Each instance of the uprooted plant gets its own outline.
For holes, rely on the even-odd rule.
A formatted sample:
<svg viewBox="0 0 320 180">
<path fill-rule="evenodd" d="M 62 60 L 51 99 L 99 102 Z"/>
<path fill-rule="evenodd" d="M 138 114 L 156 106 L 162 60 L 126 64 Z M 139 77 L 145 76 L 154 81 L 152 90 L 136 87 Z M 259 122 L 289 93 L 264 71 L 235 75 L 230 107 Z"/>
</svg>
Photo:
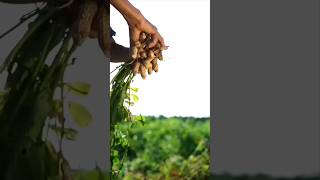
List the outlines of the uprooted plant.
<svg viewBox="0 0 320 180">
<path fill-rule="evenodd" d="M 37 179 L 60 179 L 67 180 L 72 179 L 69 165 L 61 150 L 62 140 L 66 139 L 73 140 L 77 132 L 65 126 L 64 108 L 65 104 L 64 93 L 66 89 L 82 94 L 88 94 L 88 84 L 71 84 L 64 82 L 63 77 L 68 66 L 74 64 L 76 59 L 71 57 L 79 45 L 88 37 L 97 38 L 101 49 L 107 57 L 110 53 L 108 7 L 110 1 L 100 0 L 60 0 L 56 1 L 48 0 L 0 0 L 2 2 L 18 4 L 41 2 L 44 7 L 35 10 L 22 17 L 19 23 L 0 36 L 0 39 L 31 18 L 37 16 L 29 25 L 25 34 L 12 50 L 0 68 L 1 72 L 6 71 L 8 75 L 4 92 L 0 94 L 0 143 L 7 145 L 1 148 L 0 161 L 0 169 L 0 179 L 6 180 Z M 113 174 L 119 171 L 126 153 L 125 149 L 128 145 L 120 132 L 116 132 L 114 127 L 120 122 L 129 122 L 128 127 L 141 119 L 133 117 L 128 107 L 138 98 L 130 92 L 135 91 L 130 85 L 136 73 L 140 73 L 142 77 L 146 78 L 146 71 L 151 71 L 150 64 L 151 62 L 153 71 L 158 72 L 157 58 L 162 60 L 161 51 L 165 48 L 158 45 L 152 50 L 145 46 L 148 41 L 150 35 L 142 33 L 140 42 L 136 44 L 137 51 L 136 58 L 133 56 L 130 62 L 122 65 L 118 73 L 112 81 L 112 85 L 110 101 L 111 119 L 111 134 L 112 138 L 111 145 L 111 155 L 112 163 L 117 164 Z M 73 102 L 68 102 L 68 106 L 73 117 L 81 125 L 86 125 L 91 118 L 90 113 L 80 104 Z M 43 135 L 46 127 L 50 128 L 58 135 L 60 148 L 56 150 L 50 142 L 44 139 Z M 58 51 L 51 62 L 48 55 L 54 52 L 57 47 Z M 54 95 L 58 91 L 61 97 L 57 100 Z M 138 72 L 135 70 L 139 64 Z M 134 47 L 130 51 L 135 52 Z M 50 123 L 53 119 L 55 124 Z"/>
<path fill-rule="evenodd" d="M 122 171 L 122 167 L 127 154 L 127 150 L 129 146 L 127 139 L 129 133 L 129 129 L 134 126 L 139 122 L 143 123 L 143 119 L 141 116 L 135 117 L 132 114 L 129 108 L 135 104 L 139 100 L 136 94 L 138 90 L 137 88 L 132 88 L 131 85 L 136 74 L 139 73 L 144 80 L 146 77 L 146 71 L 150 75 L 153 71 L 158 72 L 158 60 L 163 60 L 162 51 L 169 47 L 161 47 L 159 43 L 154 47 L 149 49 L 148 44 L 151 40 L 151 35 L 144 32 L 143 31 L 140 35 L 139 41 L 135 42 L 131 49 L 131 60 L 124 64 L 119 66 L 119 70 L 111 82 L 110 98 L 110 102 L 111 138 L 111 155 L 112 173 L 112 177 L 116 178 Z M 128 128 L 120 131 L 116 127 L 121 123 L 126 123 Z"/>
<path fill-rule="evenodd" d="M 0 179 L 7 180 L 36 179 L 47 180 L 60 179 L 67 180 L 72 179 L 69 165 L 61 150 L 62 139 L 74 140 L 77 131 L 65 126 L 64 106 L 68 104 L 71 116 L 77 121 L 80 126 L 86 126 L 91 120 L 91 115 L 83 106 L 75 102 L 65 102 L 64 96 L 65 90 L 72 91 L 82 94 L 89 94 L 89 85 L 85 83 L 68 83 L 63 80 L 64 74 L 68 66 L 75 63 L 75 58 L 71 58 L 77 48 L 90 33 L 98 31 L 97 35 L 101 49 L 106 52 L 109 31 L 108 10 L 107 2 L 101 0 L 65 1 L 19 0 L 13 1 L 1 0 L 2 2 L 15 3 L 27 3 L 42 2 L 43 7 L 35 10 L 23 16 L 18 24 L 0 36 L 2 38 L 21 24 L 37 15 L 30 23 L 26 32 L 9 54 L 2 65 L 0 71 L 8 73 L 4 92 L 0 95 L 0 143 L 4 145 L 1 149 L 0 160 Z M 49 128 L 58 134 L 60 149 L 55 149 L 51 143 L 43 137 L 45 128 Z M 96 3 L 99 8 L 92 17 L 92 4 Z M 49 53 L 54 53 L 55 48 L 59 50 L 51 61 Z M 94 27 L 90 21 L 94 19 L 98 22 Z M 54 98 L 56 93 L 60 93 L 60 98 Z"/>
</svg>

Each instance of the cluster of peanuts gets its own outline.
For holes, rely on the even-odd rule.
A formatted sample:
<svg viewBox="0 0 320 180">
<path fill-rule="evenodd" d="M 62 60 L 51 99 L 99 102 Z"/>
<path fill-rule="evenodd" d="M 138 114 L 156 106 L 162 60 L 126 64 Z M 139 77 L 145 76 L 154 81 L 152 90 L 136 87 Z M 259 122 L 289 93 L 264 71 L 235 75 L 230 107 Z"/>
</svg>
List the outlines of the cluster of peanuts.
<svg viewBox="0 0 320 180">
<path fill-rule="evenodd" d="M 97 38 L 100 47 L 107 58 L 110 54 L 110 40 L 109 42 L 110 34 L 108 7 L 104 3 L 104 1 L 98 0 L 84 0 L 82 1 L 76 1 L 69 9 L 72 15 L 76 15 L 76 20 L 73 26 L 73 38 L 76 44 L 81 45 L 87 37 L 93 38 L 93 39 Z"/>
<path fill-rule="evenodd" d="M 143 31 L 140 35 L 139 40 L 134 43 L 133 47 L 131 47 L 131 57 L 133 60 L 132 70 L 135 75 L 140 74 L 143 79 L 146 79 L 146 73 L 148 72 L 149 76 L 153 71 L 158 72 L 159 69 L 158 64 L 158 60 L 163 61 L 162 51 L 167 49 L 168 47 L 169 46 L 162 47 L 159 42 L 154 47 L 150 48 L 149 49 L 148 44 L 152 39 L 151 35 L 144 32 Z"/>
</svg>

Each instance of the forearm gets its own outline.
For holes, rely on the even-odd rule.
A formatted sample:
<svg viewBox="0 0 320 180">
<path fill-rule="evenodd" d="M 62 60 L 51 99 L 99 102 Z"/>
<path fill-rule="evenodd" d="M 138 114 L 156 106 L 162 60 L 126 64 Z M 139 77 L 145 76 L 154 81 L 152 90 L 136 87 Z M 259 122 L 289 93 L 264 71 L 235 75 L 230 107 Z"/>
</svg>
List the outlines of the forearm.
<svg viewBox="0 0 320 180">
<path fill-rule="evenodd" d="M 123 16 L 126 20 L 129 25 L 139 27 L 143 21 L 144 19 L 144 18 L 140 11 L 136 8 L 127 0 L 110 0 L 111 5 L 113 5 Z"/>
<path fill-rule="evenodd" d="M 126 62 L 130 60 L 129 52 L 129 48 L 127 48 L 118 44 L 114 42 L 114 43 L 111 44 L 111 54 L 110 61 L 114 63 L 119 63 Z"/>
</svg>

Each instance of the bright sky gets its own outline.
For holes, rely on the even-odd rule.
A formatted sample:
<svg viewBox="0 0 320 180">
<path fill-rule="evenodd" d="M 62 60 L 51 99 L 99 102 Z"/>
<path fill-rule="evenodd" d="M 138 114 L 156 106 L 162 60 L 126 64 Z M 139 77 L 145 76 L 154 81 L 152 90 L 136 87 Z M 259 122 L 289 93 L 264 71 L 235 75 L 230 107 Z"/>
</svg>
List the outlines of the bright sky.
<svg viewBox="0 0 320 180">
<path fill-rule="evenodd" d="M 133 5 L 139 9 L 142 13 L 151 23 L 155 25 L 169 47 L 163 54 L 165 61 L 159 63 L 159 72 L 148 76 L 146 80 L 142 80 L 140 75 L 135 77 L 133 87 L 138 87 L 139 102 L 133 106 L 131 110 L 133 114 L 152 115 L 209 117 L 210 115 L 210 18 L 210 0 L 172 0 L 168 1 L 162 0 L 129 0 Z M 121 14 L 111 6 L 111 27 L 116 31 L 116 35 L 115 39 L 117 43 L 129 47 L 128 27 Z M 111 64 L 111 71 L 119 64 Z M 116 72 L 110 75 L 112 79 Z"/>
</svg>

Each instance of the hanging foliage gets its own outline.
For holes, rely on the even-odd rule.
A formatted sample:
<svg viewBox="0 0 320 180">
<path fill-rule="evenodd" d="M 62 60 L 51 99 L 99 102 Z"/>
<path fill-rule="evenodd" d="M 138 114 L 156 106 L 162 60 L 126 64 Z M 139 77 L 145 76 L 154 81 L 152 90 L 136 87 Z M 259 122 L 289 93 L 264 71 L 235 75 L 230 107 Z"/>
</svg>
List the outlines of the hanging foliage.
<svg viewBox="0 0 320 180">
<path fill-rule="evenodd" d="M 65 91 L 71 92 L 83 96 L 89 94 L 90 88 L 89 84 L 82 82 L 64 82 L 63 77 L 68 66 L 74 64 L 74 59 L 72 55 L 79 45 L 87 38 L 87 35 L 81 37 L 81 43 L 79 39 L 80 30 L 78 25 L 84 22 L 83 17 L 88 15 L 83 13 L 83 9 L 86 9 L 89 1 L 95 3 L 105 10 L 101 11 L 99 15 L 92 15 L 97 19 L 107 13 L 105 1 L 95 0 L 73 1 L 43 1 L 43 8 L 38 8 L 22 17 L 20 22 L 15 26 L 0 36 L 2 38 L 7 35 L 21 24 L 36 16 L 29 24 L 26 32 L 9 54 L 0 67 L 0 71 L 8 73 L 4 91 L 0 93 L 0 143 L 6 145 L 1 147 L 0 162 L 5 162 L 0 164 L 0 180 L 49 180 L 60 179 L 67 180 L 72 179 L 72 174 L 71 169 L 67 160 L 62 153 L 62 139 L 75 140 L 77 135 L 77 131 L 69 127 L 65 127 L 65 114 L 64 110 L 67 106 L 73 119 L 80 127 L 88 126 L 93 120 L 89 111 L 82 105 L 77 102 L 67 101 L 64 96 Z M 59 148 L 55 149 L 51 143 L 44 135 L 46 129 L 55 132 L 59 140 Z M 33 3 L 41 0 L 21 0 L 11 1 L 1 0 L 1 2 L 6 2 L 16 4 Z M 49 55 L 55 52 L 54 49 L 58 50 L 52 61 Z M 100 31 L 104 33 L 109 33 L 108 28 L 105 28 Z M 53 98 L 56 93 L 60 93 L 60 99 Z M 91 23 L 86 25 L 92 30 Z"/>
<path fill-rule="evenodd" d="M 130 87 L 135 75 L 139 73 L 144 80 L 146 77 L 146 72 L 150 75 L 153 71 L 158 72 L 158 60 L 163 61 L 162 51 L 169 47 L 161 47 L 159 43 L 154 48 L 149 48 L 148 45 L 152 40 L 151 35 L 144 32 L 142 32 L 138 41 L 134 43 L 134 45 L 131 49 L 131 58 L 128 62 L 123 64 L 118 67 L 119 69 L 117 73 L 111 82 L 110 99 L 110 107 L 111 135 L 110 133 L 111 141 L 111 151 L 112 177 L 116 179 L 119 175 L 124 173 L 122 168 L 127 155 L 127 151 L 130 145 L 127 140 L 130 128 L 132 128 L 135 124 L 140 123 L 144 124 L 142 116 L 134 117 L 133 116 L 130 110 L 130 106 L 133 106 L 139 99 L 136 93 L 138 89 Z M 118 130 L 117 126 L 124 123 L 127 124 L 127 129 Z"/>
</svg>

